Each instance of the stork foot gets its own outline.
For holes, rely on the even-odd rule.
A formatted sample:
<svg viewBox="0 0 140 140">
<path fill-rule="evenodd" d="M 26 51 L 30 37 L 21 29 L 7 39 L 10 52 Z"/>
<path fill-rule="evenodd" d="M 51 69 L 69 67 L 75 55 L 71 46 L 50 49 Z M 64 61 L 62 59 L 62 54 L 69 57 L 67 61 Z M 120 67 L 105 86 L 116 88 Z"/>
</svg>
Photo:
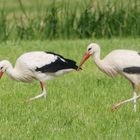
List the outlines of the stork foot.
<svg viewBox="0 0 140 140">
<path fill-rule="evenodd" d="M 120 106 L 120 104 L 114 104 L 111 109 L 112 112 L 116 111 Z"/>
<path fill-rule="evenodd" d="M 31 98 L 30 99 L 25 101 L 26 103 L 30 103 L 32 101 L 42 97 L 45 98 L 47 97 L 46 93 L 41 93 L 41 94 Z"/>
<path fill-rule="evenodd" d="M 136 100 L 140 98 L 140 95 L 136 96 L 136 94 L 134 97 L 120 102 L 112 106 L 112 111 L 114 111 L 124 104 L 130 102 L 130 101 L 134 101 L 134 110 L 136 113 Z"/>
</svg>

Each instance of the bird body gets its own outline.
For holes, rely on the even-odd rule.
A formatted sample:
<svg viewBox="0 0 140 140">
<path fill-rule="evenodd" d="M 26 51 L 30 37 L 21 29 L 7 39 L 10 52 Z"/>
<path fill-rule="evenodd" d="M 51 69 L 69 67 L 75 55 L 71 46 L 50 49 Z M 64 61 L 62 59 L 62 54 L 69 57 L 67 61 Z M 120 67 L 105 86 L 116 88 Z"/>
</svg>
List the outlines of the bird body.
<svg viewBox="0 0 140 140">
<path fill-rule="evenodd" d="M 104 59 L 100 59 L 100 47 L 99 45 L 95 43 L 92 43 L 88 45 L 86 54 L 83 57 L 83 58 L 80 63 L 79 68 L 80 68 L 89 57 L 92 56 L 95 63 L 100 70 L 110 76 L 114 77 L 118 74 L 124 75 L 123 76 L 126 78 L 132 83 L 133 91 L 133 99 L 127 100 L 127 102 L 131 101 L 134 100 L 134 109 L 136 112 L 136 98 L 140 98 L 140 96 L 137 96 L 136 93 L 136 87 L 137 89 L 139 85 L 140 87 L 140 53 L 136 51 L 131 50 L 127 50 L 123 49 L 115 50 L 109 53 Z M 119 103 L 114 106 L 113 105 L 113 109 L 115 109 L 119 107 L 121 105 L 125 103 L 126 103 L 126 101 Z"/>
<path fill-rule="evenodd" d="M 100 69 L 108 75 L 114 77 L 118 74 L 120 74 L 124 76 L 128 79 L 132 81 L 137 85 L 139 85 L 140 83 L 140 55 L 137 51 L 129 50 L 125 50 L 121 49 L 119 50 L 115 50 L 109 53 L 104 59 L 100 60 L 100 57 L 98 60 L 93 54 L 93 58 L 96 64 L 99 68 Z"/>
<path fill-rule="evenodd" d="M 69 72 L 77 69 L 76 62 L 72 60 L 64 58 L 64 57 L 58 54 L 50 52 L 36 51 L 32 52 L 29 52 L 22 55 L 17 59 L 16 63 L 14 68 L 8 60 L 4 60 L 0 62 L 0 78 L 4 72 L 8 74 L 11 78 L 17 81 L 28 82 L 32 82 L 33 79 L 36 79 L 40 81 L 42 89 L 42 91 L 44 90 L 43 96 L 45 93 L 46 95 L 45 85 L 45 81 L 48 80 L 49 80 L 55 77 Z M 39 97 L 41 97 L 40 95 Z M 36 99 L 35 97 L 34 99 Z"/>
<path fill-rule="evenodd" d="M 123 72 L 123 69 L 127 67 L 136 66 L 140 66 L 140 54 L 139 56 L 138 52 L 130 50 L 116 50 L 114 51 L 113 51 L 106 56 L 103 60 L 104 61 L 109 65 L 113 66 L 118 72 L 122 72 L 121 71 Z"/>
</svg>

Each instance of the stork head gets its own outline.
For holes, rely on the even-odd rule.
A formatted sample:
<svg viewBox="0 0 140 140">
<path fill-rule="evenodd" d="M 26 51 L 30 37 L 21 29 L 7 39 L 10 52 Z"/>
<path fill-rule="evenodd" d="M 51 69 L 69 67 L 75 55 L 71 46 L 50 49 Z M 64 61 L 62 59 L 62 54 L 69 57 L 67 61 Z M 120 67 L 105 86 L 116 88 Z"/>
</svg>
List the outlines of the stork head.
<svg viewBox="0 0 140 140">
<path fill-rule="evenodd" d="M 0 60 L 0 79 L 6 70 L 9 64 L 10 63 L 6 60 L 2 60 L 1 62 Z"/>
<path fill-rule="evenodd" d="M 95 53 L 100 51 L 100 49 L 99 45 L 95 43 L 92 43 L 87 46 L 87 50 L 82 59 L 78 67 L 78 71 L 87 59 L 88 61 L 88 59 L 90 56 L 95 54 Z"/>
</svg>

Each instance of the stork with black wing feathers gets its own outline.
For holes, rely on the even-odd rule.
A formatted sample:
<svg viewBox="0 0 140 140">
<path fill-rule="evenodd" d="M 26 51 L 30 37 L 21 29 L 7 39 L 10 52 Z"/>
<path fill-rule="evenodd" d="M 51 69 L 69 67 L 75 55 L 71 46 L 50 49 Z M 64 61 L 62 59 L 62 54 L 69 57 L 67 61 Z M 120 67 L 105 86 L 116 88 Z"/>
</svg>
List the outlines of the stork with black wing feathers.
<svg viewBox="0 0 140 140">
<path fill-rule="evenodd" d="M 9 61 L 7 60 L 0 61 L 0 78 L 2 77 L 3 73 L 7 73 L 11 78 L 17 81 L 28 82 L 32 82 L 33 79 L 39 80 L 41 85 L 42 93 L 39 95 L 34 97 L 29 100 L 30 101 L 37 99 L 41 97 L 45 97 L 46 98 L 47 93 L 46 95 L 45 81 L 48 80 L 49 80 L 55 77 L 72 71 L 77 69 L 78 68 L 75 61 L 65 58 L 62 56 L 58 54 L 50 52 L 37 51 L 33 52 L 29 52 L 22 55 L 17 59 L 14 69 L 13 67 Z"/>
</svg>

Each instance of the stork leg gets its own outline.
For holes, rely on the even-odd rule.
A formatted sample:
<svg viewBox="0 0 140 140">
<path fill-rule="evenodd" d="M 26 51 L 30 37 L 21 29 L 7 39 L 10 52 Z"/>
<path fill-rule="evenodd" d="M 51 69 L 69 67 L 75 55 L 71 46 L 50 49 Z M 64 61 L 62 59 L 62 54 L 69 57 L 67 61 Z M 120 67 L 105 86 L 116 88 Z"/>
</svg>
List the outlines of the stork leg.
<svg viewBox="0 0 140 140">
<path fill-rule="evenodd" d="M 126 100 L 125 100 L 118 103 L 112 106 L 112 111 L 114 111 L 120 107 L 122 105 L 131 101 L 133 101 L 139 98 L 140 98 L 140 95 L 137 96 Z"/>
<path fill-rule="evenodd" d="M 133 101 L 134 105 L 134 112 L 136 112 L 136 103 L 138 98 L 140 98 L 140 94 L 138 97 L 135 91 L 135 87 L 134 83 L 132 83 L 133 91 L 133 98 L 128 99 L 120 102 L 112 106 L 112 111 L 114 111 L 120 107 L 122 105 L 131 101 Z"/>
<path fill-rule="evenodd" d="M 34 100 L 42 97 L 46 98 L 46 94 L 47 96 L 45 86 L 45 82 L 40 82 L 41 86 L 42 92 L 41 94 L 36 96 L 29 99 L 29 101 L 33 101 Z"/>
<path fill-rule="evenodd" d="M 133 96 L 134 102 L 133 100 L 134 106 L 134 112 L 136 112 L 136 106 L 137 100 L 136 99 L 137 95 L 135 91 L 135 85 L 132 81 L 131 83 L 133 88 Z"/>
<path fill-rule="evenodd" d="M 133 96 L 134 102 L 133 100 L 134 104 L 134 112 L 136 112 L 136 106 L 137 100 L 137 96 L 136 92 L 133 92 Z"/>
</svg>

